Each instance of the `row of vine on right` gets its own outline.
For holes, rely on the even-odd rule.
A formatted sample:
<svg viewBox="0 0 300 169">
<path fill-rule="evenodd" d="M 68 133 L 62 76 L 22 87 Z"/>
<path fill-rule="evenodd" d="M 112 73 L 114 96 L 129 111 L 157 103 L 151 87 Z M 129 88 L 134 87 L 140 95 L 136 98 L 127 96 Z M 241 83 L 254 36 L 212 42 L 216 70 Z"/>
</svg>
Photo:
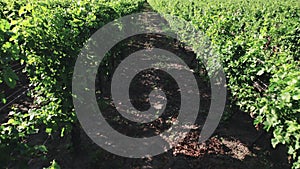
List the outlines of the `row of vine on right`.
<svg viewBox="0 0 300 169">
<path fill-rule="evenodd" d="M 300 46 L 300 2 L 296 0 L 277 1 L 275 0 L 255 0 L 251 1 L 247 0 L 218 0 L 214 1 L 206 0 L 185 1 L 177 0 L 148 0 L 148 3 L 157 11 L 162 14 L 170 14 L 189 21 L 196 29 L 202 31 L 210 40 L 214 46 L 216 52 L 220 55 L 220 59 L 226 75 L 227 84 L 230 91 L 230 100 L 237 105 L 243 110 L 250 113 L 254 118 L 254 124 L 263 126 L 266 131 L 274 133 L 271 142 L 273 147 L 279 144 L 285 144 L 292 161 L 292 168 L 300 168 L 300 77 L 300 66 L 299 62 Z"/>
</svg>

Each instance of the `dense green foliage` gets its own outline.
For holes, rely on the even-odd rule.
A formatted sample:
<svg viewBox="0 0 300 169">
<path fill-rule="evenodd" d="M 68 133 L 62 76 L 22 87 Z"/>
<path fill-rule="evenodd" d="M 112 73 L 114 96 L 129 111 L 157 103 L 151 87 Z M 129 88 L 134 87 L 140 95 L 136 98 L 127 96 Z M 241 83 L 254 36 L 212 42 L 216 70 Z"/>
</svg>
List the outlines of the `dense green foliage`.
<svg viewBox="0 0 300 169">
<path fill-rule="evenodd" d="M 72 73 L 76 59 L 84 42 L 98 29 L 105 24 L 112 20 L 139 10 L 144 1 L 140 0 L 81 0 L 77 1 L 67 0 L 45 0 L 41 1 L 31 0 L 18 0 L 14 1 L 6 0 L 0 0 L 0 44 L 1 48 L 0 53 L 1 57 L 0 64 L 0 83 L 5 83 L 11 88 L 15 87 L 18 77 L 10 67 L 13 62 L 17 62 L 27 65 L 25 69 L 30 79 L 30 85 L 33 89 L 31 93 L 37 107 L 24 113 L 17 110 L 12 111 L 9 115 L 8 121 L 0 125 L 0 152 L 7 158 L 14 158 L 6 155 L 16 148 L 19 151 L 23 151 L 27 144 L 19 144 L 30 134 L 38 133 L 38 128 L 42 125 L 46 127 L 46 132 L 60 131 L 62 135 L 71 129 L 72 124 L 76 119 L 72 105 L 71 85 Z M 36 146 L 33 150 L 43 151 L 47 151 L 46 146 Z M 0 92 L 2 101 L 5 102 L 5 96 Z M 3 166 L 7 165 L 1 162 Z"/>
<path fill-rule="evenodd" d="M 231 99 L 244 110 L 251 113 L 255 118 L 255 124 L 262 124 L 267 131 L 273 131 L 272 145 L 275 146 L 280 143 L 288 145 L 288 153 L 293 157 L 293 168 L 300 168 L 300 77 L 300 66 L 299 62 L 300 44 L 300 4 L 298 0 L 276 1 L 256 0 L 252 1 L 244 0 L 219 0 L 215 1 L 203 0 L 188 1 L 174 0 L 147 0 L 154 9 L 163 14 L 169 14 L 178 16 L 190 22 L 198 29 L 204 32 L 210 39 L 215 46 L 216 50 L 220 55 L 227 78 L 227 83 L 231 93 Z"/>
</svg>

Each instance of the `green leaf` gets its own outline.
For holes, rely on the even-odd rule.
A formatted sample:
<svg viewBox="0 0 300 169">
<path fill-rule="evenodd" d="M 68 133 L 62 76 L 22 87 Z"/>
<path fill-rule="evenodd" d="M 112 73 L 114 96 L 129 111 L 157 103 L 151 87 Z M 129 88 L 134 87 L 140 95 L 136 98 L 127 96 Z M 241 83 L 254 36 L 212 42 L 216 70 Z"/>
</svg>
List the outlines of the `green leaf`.
<svg viewBox="0 0 300 169">
<path fill-rule="evenodd" d="M 14 88 L 16 85 L 18 78 L 18 76 L 14 73 L 16 72 L 13 72 L 10 68 L 5 70 L 3 75 L 5 83 L 11 88 Z"/>
<path fill-rule="evenodd" d="M 65 128 L 64 126 L 61 131 L 61 132 L 60 136 L 63 137 L 64 136 Z"/>
<path fill-rule="evenodd" d="M 256 73 L 258 74 L 256 75 L 261 76 L 264 72 L 266 70 L 262 69 Z"/>
<path fill-rule="evenodd" d="M 18 12 L 19 17 L 20 16 L 26 12 L 26 10 L 25 12 L 26 6 L 22 6 Z"/>
<path fill-rule="evenodd" d="M 15 122 L 15 120 L 13 119 L 9 119 L 7 123 L 5 124 L 14 124 Z"/>
<path fill-rule="evenodd" d="M 287 93 L 283 93 L 281 96 L 281 99 L 286 102 L 290 102 L 291 97 L 290 93 L 286 92 Z"/>
<path fill-rule="evenodd" d="M 6 104 L 7 101 L 6 98 L 3 98 L 1 99 L 3 104 Z"/>
<path fill-rule="evenodd" d="M 279 144 L 280 143 L 278 139 L 274 138 L 272 138 L 271 141 L 272 147 L 275 148 L 277 144 Z"/>
<path fill-rule="evenodd" d="M 0 22 L 0 30 L 9 30 L 10 26 L 9 22 L 7 20 L 3 19 L 1 19 Z"/>
<path fill-rule="evenodd" d="M 49 134 L 50 135 L 52 131 L 52 128 L 46 128 L 45 132 Z"/>
<path fill-rule="evenodd" d="M 300 100 L 300 94 L 296 95 L 295 94 L 292 98 L 294 99 L 292 100 Z"/>
<path fill-rule="evenodd" d="M 48 151 L 45 145 L 38 145 L 34 146 L 35 149 L 40 151 L 41 152 L 47 152 Z"/>
<path fill-rule="evenodd" d="M 48 167 L 43 169 L 61 169 L 57 162 L 54 160 L 50 163 L 52 164 Z"/>
</svg>

